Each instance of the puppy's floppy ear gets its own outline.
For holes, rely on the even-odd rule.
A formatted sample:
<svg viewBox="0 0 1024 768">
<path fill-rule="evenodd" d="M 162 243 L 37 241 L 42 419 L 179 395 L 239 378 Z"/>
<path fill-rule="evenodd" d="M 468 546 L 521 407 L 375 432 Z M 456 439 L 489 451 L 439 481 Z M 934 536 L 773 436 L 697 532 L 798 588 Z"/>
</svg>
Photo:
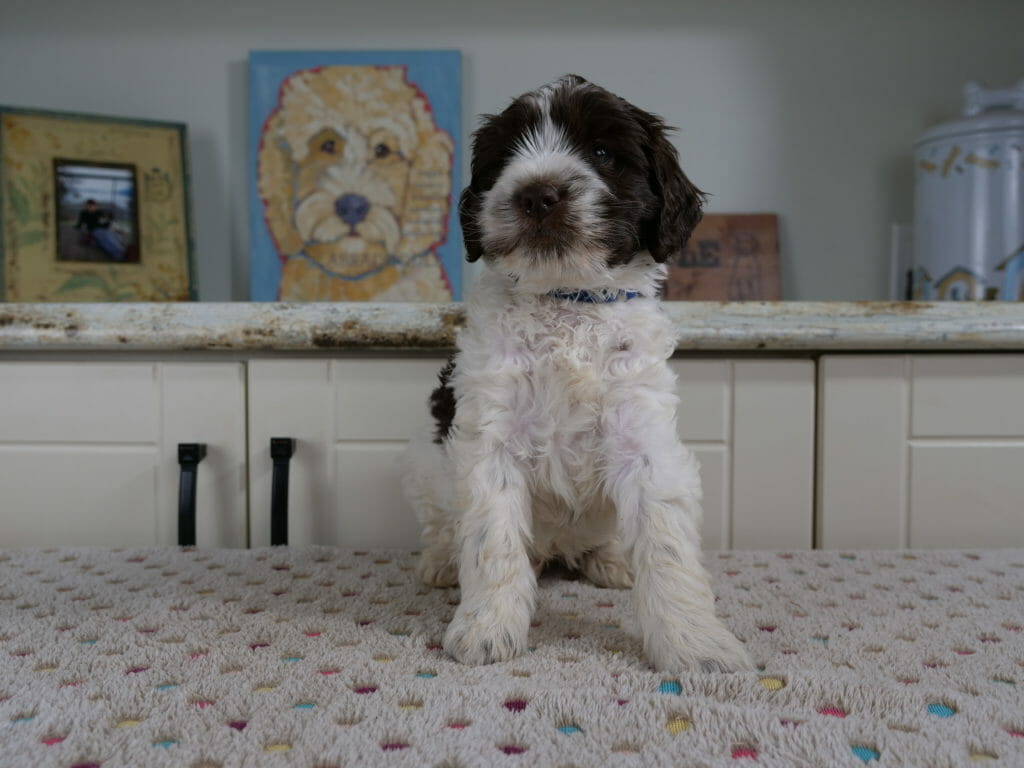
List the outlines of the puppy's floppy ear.
<svg viewBox="0 0 1024 768">
<path fill-rule="evenodd" d="M 459 210 L 463 239 L 466 250 L 466 258 L 468 262 L 476 262 L 483 254 L 478 217 L 480 212 L 481 202 L 480 197 L 472 185 L 464 190 L 461 196 Z"/>
<path fill-rule="evenodd" d="M 273 239 L 279 256 L 284 259 L 301 251 L 303 244 L 293 225 L 292 199 L 293 195 L 293 163 L 282 133 L 283 118 L 279 109 L 274 111 L 264 127 L 260 140 L 258 155 L 258 191 L 263 202 L 265 223 Z"/>
<path fill-rule="evenodd" d="M 677 150 L 668 139 L 667 135 L 670 130 L 658 116 L 634 108 L 636 118 L 645 129 L 648 140 L 646 150 L 650 167 L 650 186 L 658 199 L 655 211 L 642 230 L 643 245 L 647 248 L 656 262 L 662 263 L 683 252 L 693 230 L 701 220 L 705 194 L 690 181 L 680 167 Z"/>
</svg>

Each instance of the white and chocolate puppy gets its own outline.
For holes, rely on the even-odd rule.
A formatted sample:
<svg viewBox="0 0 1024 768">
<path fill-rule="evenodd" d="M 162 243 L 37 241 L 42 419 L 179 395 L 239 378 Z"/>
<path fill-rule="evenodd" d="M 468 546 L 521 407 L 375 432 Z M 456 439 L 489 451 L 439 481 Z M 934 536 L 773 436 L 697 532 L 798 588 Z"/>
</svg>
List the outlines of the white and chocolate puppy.
<svg viewBox="0 0 1024 768">
<path fill-rule="evenodd" d="M 674 331 L 657 298 L 666 260 L 682 249 L 701 215 L 702 195 L 683 173 L 662 121 L 578 76 L 568 76 L 517 99 L 499 115 L 485 117 L 473 140 L 472 181 L 462 195 L 460 213 L 469 260 L 483 259 L 487 269 L 466 302 L 467 321 L 432 401 L 437 430 L 412 444 L 406 457 L 404 490 L 422 525 L 425 548 L 418 571 L 427 584 L 461 587 L 461 602 L 443 640 L 445 649 L 462 663 L 481 664 L 509 659 L 526 650 L 538 570 L 546 562 L 559 559 L 601 587 L 633 588 L 646 657 L 660 671 L 729 671 L 751 666 L 746 650 L 714 614 L 714 596 L 700 559 L 701 491 L 698 463 L 677 437 L 675 378 L 665 362 L 675 349 Z"/>
</svg>

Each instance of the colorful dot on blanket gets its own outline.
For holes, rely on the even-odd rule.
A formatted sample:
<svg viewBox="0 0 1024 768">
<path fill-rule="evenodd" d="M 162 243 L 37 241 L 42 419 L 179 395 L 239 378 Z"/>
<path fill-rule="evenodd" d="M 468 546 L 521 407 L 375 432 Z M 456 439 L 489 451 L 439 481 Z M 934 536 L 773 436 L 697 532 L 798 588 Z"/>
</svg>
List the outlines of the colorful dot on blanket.
<svg viewBox="0 0 1024 768">
<path fill-rule="evenodd" d="M 875 761 L 880 759 L 880 754 L 876 749 L 866 746 L 856 745 L 851 745 L 851 752 L 864 763 Z"/>
<path fill-rule="evenodd" d="M 380 745 L 383 751 L 399 751 L 408 748 L 409 744 L 405 742 L 387 742 Z"/>
<path fill-rule="evenodd" d="M 177 740 L 167 739 L 153 742 L 152 746 L 157 747 L 161 747 L 167 749 L 177 744 Z"/>
<path fill-rule="evenodd" d="M 786 685 L 785 680 L 777 677 L 762 677 L 759 681 L 766 690 L 774 692 L 783 689 Z"/>
<path fill-rule="evenodd" d="M 659 692 L 663 694 L 680 695 L 682 691 L 680 681 L 668 680 L 666 681 L 662 681 L 659 687 Z"/>
<path fill-rule="evenodd" d="M 756 749 L 750 746 L 741 745 L 733 747 L 731 755 L 733 759 L 740 759 L 744 758 L 757 759 L 758 753 Z"/>
<path fill-rule="evenodd" d="M 518 713 L 524 711 L 527 706 L 527 701 L 519 699 L 513 700 L 506 700 L 503 705 L 509 712 Z"/>
<path fill-rule="evenodd" d="M 286 743 L 277 743 L 266 746 L 264 751 L 273 753 L 280 752 L 285 752 L 291 750 L 291 745 Z"/>
<path fill-rule="evenodd" d="M 844 718 L 847 716 L 847 712 L 841 708 L 833 706 L 827 706 L 819 709 L 819 714 L 827 716 L 831 716 L 840 718 Z"/>
<path fill-rule="evenodd" d="M 528 748 L 516 745 L 508 744 L 499 746 L 499 748 L 505 755 L 515 755 L 522 754 L 527 751 Z"/>
<path fill-rule="evenodd" d="M 928 705 L 927 710 L 929 713 L 937 717 L 944 718 L 949 718 L 956 714 L 956 709 L 941 703 L 933 703 Z"/>
<path fill-rule="evenodd" d="M 983 761 L 994 760 L 998 759 L 997 755 L 987 752 L 973 752 L 969 755 L 972 761 Z"/>
<path fill-rule="evenodd" d="M 684 717 L 673 717 L 667 722 L 666 727 L 670 734 L 675 735 L 687 731 L 691 726 L 690 721 Z"/>
<path fill-rule="evenodd" d="M 583 731 L 578 725 L 569 723 L 571 724 L 564 724 L 557 727 L 558 731 L 564 734 L 568 734 L 579 733 Z"/>
</svg>

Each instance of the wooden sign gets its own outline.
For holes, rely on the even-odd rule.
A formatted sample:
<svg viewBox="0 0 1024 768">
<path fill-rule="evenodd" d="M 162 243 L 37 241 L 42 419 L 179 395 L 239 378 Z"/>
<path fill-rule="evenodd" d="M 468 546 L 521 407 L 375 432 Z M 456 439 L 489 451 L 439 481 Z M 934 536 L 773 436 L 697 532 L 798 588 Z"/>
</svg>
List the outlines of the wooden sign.
<svg viewBox="0 0 1024 768">
<path fill-rule="evenodd" d="M 684 253 L 668 263 L 669 269 L 663 296 L 666 300 L 725 301 L 775 301 L 781 299 L 781 285 L 778 242 L 778 217 L 774 214 L 706 214 L 692 235 Z"/>
</svg>

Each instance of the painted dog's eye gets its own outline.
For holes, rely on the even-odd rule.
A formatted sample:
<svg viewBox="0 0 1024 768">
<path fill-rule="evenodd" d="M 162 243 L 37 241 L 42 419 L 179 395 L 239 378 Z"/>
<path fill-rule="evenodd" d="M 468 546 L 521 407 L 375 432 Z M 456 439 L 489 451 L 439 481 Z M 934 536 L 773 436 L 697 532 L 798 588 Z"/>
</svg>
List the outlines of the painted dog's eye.
<svg viewBox="0 0 1024 768">
<path fill-rule="evenodd" d="M 336 142 L 332 139 L 328 139 L 321 143 L 320 148 L 321 151 L 328 154 L 335 154 L 336 150 Z"/>
<path fill-rule="evenodd" d="M 392 151 L 385 143 L 380 143 L 375 146 L 374 151 L 374 156 L 379 159 L 382 159 L 388 157 Z"/>
<path fill-rule="evenodd" d="M 596 161 L 599 165 L 604 165 L 611 162 L 612 158 L 610 153 L 603 144 L 596 144 L 593 150 L 593 154 Z"/>
</svg>

